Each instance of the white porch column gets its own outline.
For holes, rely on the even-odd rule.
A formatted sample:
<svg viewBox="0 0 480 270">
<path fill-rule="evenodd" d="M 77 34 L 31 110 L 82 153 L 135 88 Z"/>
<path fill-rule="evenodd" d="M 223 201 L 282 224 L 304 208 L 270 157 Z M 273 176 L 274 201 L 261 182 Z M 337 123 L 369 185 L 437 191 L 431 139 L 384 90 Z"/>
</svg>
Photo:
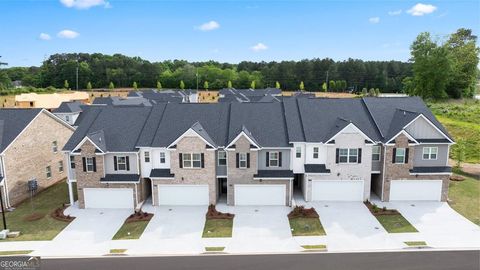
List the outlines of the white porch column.
<svg viewBox="0 0 480 270">
<path fill-rule="evenodd" d="M 70 180 L 70 179 L 67 180 L 68 188 L 69 195 L 70 205 L 72 205 L 73 207 L 74 203 L 73 186 L 71 181 Z"/>
</svg>

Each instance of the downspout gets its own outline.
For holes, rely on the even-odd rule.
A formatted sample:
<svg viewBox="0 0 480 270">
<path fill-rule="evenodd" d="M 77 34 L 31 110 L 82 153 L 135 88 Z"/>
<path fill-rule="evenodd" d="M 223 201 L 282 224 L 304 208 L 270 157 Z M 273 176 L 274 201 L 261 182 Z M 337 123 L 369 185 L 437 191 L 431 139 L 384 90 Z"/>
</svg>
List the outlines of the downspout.
<svg viewBox="0 0 480 270">
<path fill-rule="evenodd" d="M 133 209 L 135 210 L 137 206 L 138 208 L 138 194 L 137 183 L 134 183 L 135 187 L 135 197 L 136 205 L 135 203 L 136 207 Z"/>
<path fill-rule="evenodd" d="M 292 207 L 293 195 L 293 186 L 292 182 L 293 184 L 293 179 L 290 179 L 290 195 L 289 206 Z"/>
<path fill-rule="evenodd" d="M 384 145 L 384 150 L 383 157 L 384 159 L 382 171 L 382 179 L 381 196 L 381 201 L 384 201 L 384 186 L 386 170 L 386 145 Z"/>
<path fill-rule="evenodd" d="M 151 188 L 152 204 L 152 206 L 155 206 L 154 193 L 154 188 L 153 179 L 150 178 Z"/>
<path fill-rule="evenodd" d="M 69 196 L 70 204 L 72 207 L 74 204 L 74 198 L 73 194 L 72 181 L 71 177 L 72 177 L 71 173 L 72 167 L 71 169 L 70 156 L 68 152 L 65 152 L 66 166 L 67 170 L 67 174 L 68 182 L 67 180 Z"/>
</svg>

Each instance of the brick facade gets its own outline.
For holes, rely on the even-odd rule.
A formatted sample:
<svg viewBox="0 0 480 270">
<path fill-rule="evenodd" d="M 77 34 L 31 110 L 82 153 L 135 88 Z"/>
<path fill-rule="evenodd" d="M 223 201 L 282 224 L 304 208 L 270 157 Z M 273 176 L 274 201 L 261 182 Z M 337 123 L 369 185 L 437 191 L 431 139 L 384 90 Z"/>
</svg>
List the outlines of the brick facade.
<svg viewBox="0 0 480 270">
<path fill-rule="evenodd" d="M 277 184 L 284 184 L 286 187 L 286 206 L 290 205 L 291 198 L 290 197 L 290 180 L 254 180 L 253 177 L 257 172 L 258 168 L 258 151 L 250 151 L 250 142 L 246 138 L 242 136 L 235 143 L 235 151 L 227 151 L 227 163 L 228 167 L 227 184 L 227 205 L 235 205 L 234 190 L 235 184 L 256 184 L 260 185 Z M 236 168 L 236 153 L 250 153 L 250 168 Z M 265 196 L 269 196 L 266 193 Z"/>
<path fill-rule="evenodd" d="M 9 199 L 11 205 L 16 205 L 26 199 L 30 196 L 27 185 L 28 180 L 37 179 L 38 185 L 38 192 L 66 178 L 67 176 L 68 165 L 61 150 L 72 134 L 73 130 L 45 113 L 41 111 L 39 114 L 21 134 L 16 139 L 5 152 L 5 173 L 8 187 Z M 47 179 L 46 170 L 47 165 L 51 167 L 51 177 Z M 57 143 L 57 152 L 54 154 L 52 144 L 55 140 Z M 59 162 L 63 161 L 63 172 L 59 172 Z"/>
<path fill-rule="evenodd" d="M 390 186 L 392 180 L 442 180 L 442 190 L 441 201 L 446 201 L 448 197 L 449 179 L 449 175 L 411 175 L 410 172 L 414 165 L 414 154 L 415 148 L 408 145 L 408 138 L 404 134 L 400 134 L 395 140 L 395 146 L 386 146 L 386 159 L 384 171 L 385 176 L 383 190 L 383 201 L 389 201 L 390 193 Z M 409 148 L 408 163 L 402 164 L 393 164 L 393 148 Z"/>
</svg>

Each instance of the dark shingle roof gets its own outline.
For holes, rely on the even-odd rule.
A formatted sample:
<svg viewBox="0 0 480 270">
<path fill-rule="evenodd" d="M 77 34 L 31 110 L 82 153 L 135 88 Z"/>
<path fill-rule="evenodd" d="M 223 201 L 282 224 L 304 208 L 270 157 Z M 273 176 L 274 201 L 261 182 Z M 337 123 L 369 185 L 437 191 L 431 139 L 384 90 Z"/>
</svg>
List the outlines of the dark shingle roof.
<svg viewBox="0 0 480 270">
<path fill-rule="evenodd" d="M 293 178 L 294 176 L 294 174 L 292 170 L 258 170 L 258 173 L 253 176 L 256 178 Z"/>
<path fill-rule="evenodd" d="M 437 167 L 413 167 L 410 171 L 410 173 L 451 173 L 452 171 L 452 167 L 446 166 L 441 166 Z"/>
<path fill-rule="evenodd" d="M 306 164 L 304 165 L 305 173 L 330 173 L 330 170 L 328 169 L 326 169 L 326 165 L 324 164 Z"/>
<path fill-rule="evenodd" d="M 28 125 L 43 109 L 12 109 L 0 109 L 0 153 L 2 153 Z"/>
<path fill-rule="evenodd" d="M 173 178 L 174 176 L 175 175 L 171 173 L 170 169 L 152 169 L 150 173 L 150 177 L 155 178 Z"/>
<path fill-rule="evenodd" d="M 54 110 L 53 109 L 53 113 L 77 113 L 82 112 L 82 110 L 81 106 L 84 105 L 82 102 L 78 101 L 73 101 L 71 102 L 62 102 L 59 107 Z"/>
<path fill-rule="evenodd" d="M 114 97 L 100 97 L 95 99 L 93 103 L 95 105 L 108 105 L 123 106 L 130 105 L 137 106 L 135 105 L 152 106 L 151 102 L 147 99 L 140 97 L 130 97 L 126 98 Z"/>
<path fill-rule="evenodd" d="M 100 181 L 101 182 L 138 182 L 140 179 L 140 175 L 136 174 L 106 174 L 105 177 L 101 178 Z"/>
</svg>

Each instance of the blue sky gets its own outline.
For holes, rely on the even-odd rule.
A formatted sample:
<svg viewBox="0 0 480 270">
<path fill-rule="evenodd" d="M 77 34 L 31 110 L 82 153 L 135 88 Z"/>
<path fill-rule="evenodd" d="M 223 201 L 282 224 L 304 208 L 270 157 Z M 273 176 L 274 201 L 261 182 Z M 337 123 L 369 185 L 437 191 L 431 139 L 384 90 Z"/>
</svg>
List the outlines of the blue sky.
<svg viewBox="0 0 480 270">
<path fill-rule="evenodd" d="M 2 60 L 12 66 L 40 65 L 44 58 L 52 53 L 73 52 L 97 52 L 109 54 L 118 53 L 140 57 L 153 61 L 172 59 L 183 59 L 191 61 L 213 60 L 237 63 L 244 60 L 261 61 L 301 60 L 305 58 L 326 57 L 341 60 L 351 57 L 367 60 L 409 60 L 409 46 L 419 32 L 429 31 L 441 38 L 461 27 L 472 28 L 477 36 L 480 32 L 480 0 L 444 1 L 304 1 L 199 1 L 67 0 L 0 0 L 0 53 Z"/>
</svg>

